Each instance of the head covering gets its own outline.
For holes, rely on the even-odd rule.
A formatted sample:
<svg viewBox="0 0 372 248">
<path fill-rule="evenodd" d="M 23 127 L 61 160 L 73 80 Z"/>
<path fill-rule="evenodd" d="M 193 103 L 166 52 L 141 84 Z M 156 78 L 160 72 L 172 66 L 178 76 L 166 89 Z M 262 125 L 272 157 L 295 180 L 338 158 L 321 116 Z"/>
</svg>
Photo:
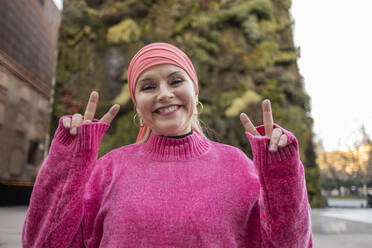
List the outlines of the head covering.
<svg viewBox="0 0 372 248">
<path fill-rule="evenodd" d="M 196 95 L 198 95 L 198 79 L 193 65 L 191 61 L 185 53 L 181 50 L 175 46 L 167 43 L 152 43 L 147 45 L 137 52 L 135 56 L 131 60 L 128 70 L 128 84 L 130 92 L 131 98 L 134 104 L 136 103 L 135 98 L 135 90 L 138 79 L 143 72 L 147 69 L 155 65 L 168 64 L 174 65 L 178 67 L 183 69 L 188 75 L 191 79 L 195 85 Z M 147 132 L 148 126 L 144 122 L 138 134 L 137 138 L 137 142 L 141 140 Z"/>
</svg>

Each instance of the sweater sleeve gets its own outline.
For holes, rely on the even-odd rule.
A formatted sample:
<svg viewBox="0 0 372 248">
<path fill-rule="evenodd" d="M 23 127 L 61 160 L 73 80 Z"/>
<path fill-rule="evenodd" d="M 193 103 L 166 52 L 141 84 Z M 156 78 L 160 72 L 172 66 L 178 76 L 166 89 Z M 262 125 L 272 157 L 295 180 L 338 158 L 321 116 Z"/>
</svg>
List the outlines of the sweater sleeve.
<svg viewBox="0 0 372 248">
<path fill-rule="evenodd" d="M 261 185 L 259 203 L 262 241 L 262 247 L 267 248 L 278 247 L 282 248 L 289 247 L 297 247 L 305 248 L 312 247 L 312 234 L 311 229 L 310 206 L 309 206 L 303 165 L 299 158 L 298 143 L 296 138 L 293 134 L 274 123 L 274 128 L 280 128 L 288 138 L 287 147 L 279 148 L 277 152 L 270 152 L 268 149 L 270 138 L 254 136 L 247 132 L 246 135 L 250 142 L 252 149 L 254 163 L 259 175 L 259 180 Z M 264 135 L 264 126 L 259 126 L 256 130 L 262 135 Z"/>
<path fill-rule="evenodd" d="M 62 116 L 59 121 L 59 124 L 52 141 L 49 153 L 42 165 L 35 182 L 28 210 L 23 228 L 22 237 L 23 247 L 82 247 L 82 239 L 83 199 L 84 187 L 96 162 L 100 143 L 103 136 L 109 125 L 95 120 L 93 122 L 81 124 L 78 128 L 78 134 L 75 136 L 70 135 L 69 130 L 63 127 L 62 120 L 67 116 Z"/>
</svg>

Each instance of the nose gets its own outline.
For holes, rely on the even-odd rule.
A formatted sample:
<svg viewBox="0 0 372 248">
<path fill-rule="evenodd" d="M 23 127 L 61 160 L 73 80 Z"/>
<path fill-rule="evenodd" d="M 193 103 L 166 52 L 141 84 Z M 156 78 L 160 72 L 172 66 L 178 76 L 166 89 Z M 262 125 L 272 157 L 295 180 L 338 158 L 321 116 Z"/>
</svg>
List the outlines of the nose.
<svg viewBox="0 0 372 248">
<path fill-rule="evenodd" d="M 169 87 L 167 83 L 161 83 L 159 87 L 159 91 L 158 100 L 161 102 L 166 102 L 172 99 L 174 96 L 172 89 Z"/>
</svg>

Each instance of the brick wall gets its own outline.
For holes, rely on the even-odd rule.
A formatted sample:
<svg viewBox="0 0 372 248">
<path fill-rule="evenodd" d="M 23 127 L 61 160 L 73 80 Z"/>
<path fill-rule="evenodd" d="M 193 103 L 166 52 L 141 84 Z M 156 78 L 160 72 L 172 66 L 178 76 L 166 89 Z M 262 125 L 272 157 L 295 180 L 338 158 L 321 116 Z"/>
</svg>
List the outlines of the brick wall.
<svg viewBox="0 0 372 248">
<path fill-rule="evenodd" d="M 56 57 L 56 50 L 58 30 L 60 19 L 60 14 L 52 0 L 0 0 L 0 50 L 23 66 L 33 77 L 37 78 L 50 87 L 54 72 Z"/>
</svg>

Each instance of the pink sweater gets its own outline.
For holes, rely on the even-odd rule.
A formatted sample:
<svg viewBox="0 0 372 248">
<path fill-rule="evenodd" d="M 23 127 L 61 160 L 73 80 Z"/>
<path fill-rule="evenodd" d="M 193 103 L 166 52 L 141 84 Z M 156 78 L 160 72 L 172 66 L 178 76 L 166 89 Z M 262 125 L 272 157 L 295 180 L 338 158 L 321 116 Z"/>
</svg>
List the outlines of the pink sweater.
<svg viewBox="0 0 372 248">
<path fill-rule="evenodd" d="M 151 135 L 146 144 L 133 144 L 116 149 L 97 160 L 98 149 L 102 138 L 109 125 L 97 122 L 83 124 L 78 128 L 78 136 L 72 136 L 64 129 L 60 120 L 49 154 L 42 166 L 36 181 L 22 234 L 24 247 L 205 247 L 292 247 L 312 247 L 310 213 L 304 177 L 304 169 L 299 157 L 297 140 L 291 133 L 282 129 L 289 137 L 288 146 L 273 153 L 268 151 L 269 137 L 255 137 L 246 133 L 252 147 L 254 163 L 240 150 L 234 147 L 211 141 L 194 133 L 182 139 L 175 139 Z M 262 134 L 265 129 L 261 126 L 256 129 Z"/>
</svg>

